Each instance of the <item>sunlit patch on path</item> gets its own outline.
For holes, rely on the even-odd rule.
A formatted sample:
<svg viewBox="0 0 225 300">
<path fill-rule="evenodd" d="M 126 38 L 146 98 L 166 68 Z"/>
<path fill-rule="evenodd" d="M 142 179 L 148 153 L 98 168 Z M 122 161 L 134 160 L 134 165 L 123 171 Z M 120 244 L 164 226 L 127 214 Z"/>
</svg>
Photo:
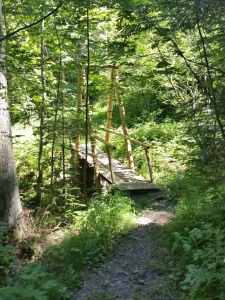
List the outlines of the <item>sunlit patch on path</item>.
<svg viewBox="0 0 225 300">
<path fill-rule="evenodd" d="M 171 219 L 173 215 L 171 212 L 161 211 L 149 211 L 141 214 L 141 216 L 137 218 L 136 223 L 139 225 L 144 225 L 142 226 L 148 225 L 152 223 L 158 224 L 159 225 L 163 225 L 167 223 Z"/>
</svg>

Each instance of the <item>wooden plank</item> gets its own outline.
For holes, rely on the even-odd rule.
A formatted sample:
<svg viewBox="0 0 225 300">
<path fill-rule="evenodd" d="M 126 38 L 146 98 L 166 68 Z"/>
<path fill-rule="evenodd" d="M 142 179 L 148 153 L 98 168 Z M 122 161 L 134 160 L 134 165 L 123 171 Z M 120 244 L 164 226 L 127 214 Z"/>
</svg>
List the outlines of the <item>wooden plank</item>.
<svg viewBox="0 0 225 300">
<path fill-rule="evenodd" d="M 158 189 L 156 185 L 147 180 L 141 175 L 137 173 L 137 172 L 126 167 L 121 163 L 117 159 L 111 158 L 112 163 L 114 172 L 116 186 L 121 190 L 147 190 Z M 112 183 L 111 173 L 109 167 L 109 161 L 107 155 L 102 151 L 100 149 L 96 148 L 99 166 L 99 172 L 108 182 Z M 88 154 L 87 158 L 89 164 L 93 165 L 93 158 L 91 154 L 91 148 L 88 144 Z M 85 159 L 85 145 L 80 145 L 80 156 Z"/>
</svg>

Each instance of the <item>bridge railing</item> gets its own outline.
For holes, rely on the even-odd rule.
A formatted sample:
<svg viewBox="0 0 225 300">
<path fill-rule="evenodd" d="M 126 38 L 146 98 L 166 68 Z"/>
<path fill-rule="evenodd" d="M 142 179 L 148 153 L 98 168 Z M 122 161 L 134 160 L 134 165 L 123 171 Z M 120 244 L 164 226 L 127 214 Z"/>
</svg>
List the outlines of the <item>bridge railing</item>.
<svg viewBox="0 0 225 300">
<path fill-rule="evenodd" d="M 153 183 L 154 183 L 154 178 L 152 166 L 149 150 L 150 146 L 148 144 L 144 143 L 132 138 L 129 136 L 118 132 L 111 129 L 101 127 L 101 129 L 108 132 L 116 135 L 119 136 L 123 137 L 125 139 L 130 140 L 130 142 L 132 142 L 138 145 L 143 147 L 144 148 L 147 161 L 148 168 L 150 177 L 150 182 Z M 105 143 L 105 145 L 109 144 L 109 145 L 105 148 L 108 148 L 110 144 L 111 145 L 113 147 L 115 147 L 111 144 L 102 139 L 101 140 L 101 141 Z M 99 141 L 100 139 L 98 137 Z M 130 161 L 129 164 L 130 166 Z M 97 136 L 95 137 L 97 138 Z M 108 149 L 107 151 L 109 151 Z M 129 160 L 129 157 L 128 158 Z"/>
</svg>

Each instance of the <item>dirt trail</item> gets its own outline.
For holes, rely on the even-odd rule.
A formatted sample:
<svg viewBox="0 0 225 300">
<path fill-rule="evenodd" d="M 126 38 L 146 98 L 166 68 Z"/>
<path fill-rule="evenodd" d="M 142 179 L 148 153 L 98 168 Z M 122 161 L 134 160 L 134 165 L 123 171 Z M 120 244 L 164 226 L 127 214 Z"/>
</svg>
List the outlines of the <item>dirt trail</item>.
<svg viewBox="0 0 225 300">
<path fill-rule="evenodd" d="M 92 270 L 85 270 L 83 274 L 85 278 L 81 289 L 74 294 L 72 299 L 77 300 L 93 300 L 101 299 L 106 300 L 110 299 L 125 300 L 167 300 L 174 299 L 174 291 L 165 275 L 168 271 L 163 263 L 163 259 L 165 259 L 167 252 L 166 248 L 161 247 L 160 250 L 156 245 L 153 237 L 149 234 L 153 228 L 157 228 L 167 223 L 172 216 L 172 212 L 168 212 L 164 206 L 163 201 L 156 201 L 151 210 L 144 210 L 136 220 L 136 226 L 129 233 L 122 244 L 107 258 L 103 266 L 98 269 Z M 142 200 L 139 195 L 134 197 L 136 201 Z"/>
</svg>

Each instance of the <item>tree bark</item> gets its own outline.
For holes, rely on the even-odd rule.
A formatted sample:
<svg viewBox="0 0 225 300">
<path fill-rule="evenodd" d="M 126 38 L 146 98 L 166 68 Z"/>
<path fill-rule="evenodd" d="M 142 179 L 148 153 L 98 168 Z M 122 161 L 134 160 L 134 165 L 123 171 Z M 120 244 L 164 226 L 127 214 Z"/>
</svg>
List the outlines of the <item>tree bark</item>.
<svg viewBox="0 0 225 300">
<path fill-rule="evenodd" d="M 4 46 L 3 42 L 0 42 L 0 221 L 12 227 L 15 227 L 22 235 L 22 227 L 23 223 L 22 214 L 22 208 L 20 200 L 18 184 L 17 185 L 16 171 L 14 161 L 12 138 L 11 129 L 11 123 L 8 103 L 7 98 L 7 81 L 5 76 L 4 53 Z M 0 37 L 4 36 L 3 35 L 2 22 L 2 1 L 0 0 Z"/>
</svg>

